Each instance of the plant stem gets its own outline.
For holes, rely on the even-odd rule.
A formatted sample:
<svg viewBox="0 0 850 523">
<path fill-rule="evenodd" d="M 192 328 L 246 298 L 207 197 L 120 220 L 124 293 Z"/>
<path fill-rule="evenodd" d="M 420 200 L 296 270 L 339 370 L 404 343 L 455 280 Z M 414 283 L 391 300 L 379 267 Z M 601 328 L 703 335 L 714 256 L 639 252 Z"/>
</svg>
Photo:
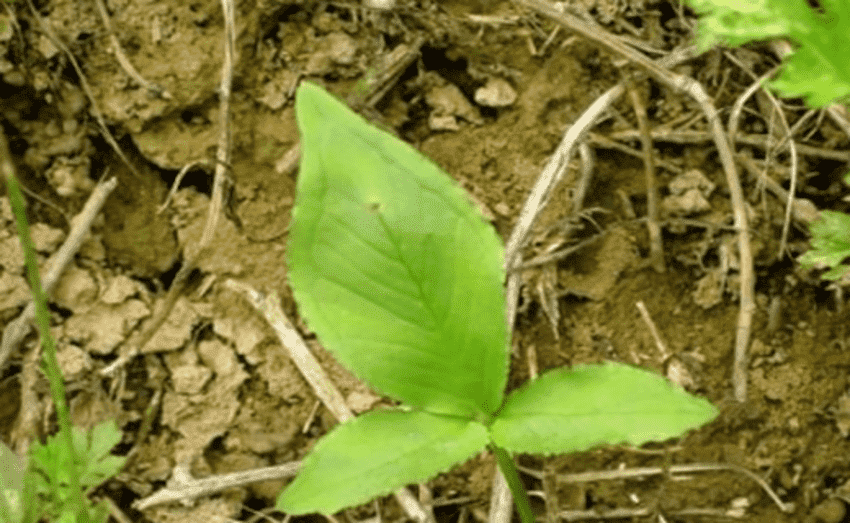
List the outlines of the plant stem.
<svg viewBox="0 0 850 523">
<path fill-rule="evenodd" d="M 535 523 L 535 516 L 531 508 L 529 498 L 520 478 L 512 457 L 506 450 L 494 444 L 490 444 L 490 448 L 496 458 L 499 467 L 513 496 L 514 501 L 522 523 Z"/>
<path fill-rule="evenodd" d="M 14 172 L 14 167 L 8 152 L 8 145 L 4 135 L 0 135 L 0 170 L 5 178 L 9 199 L 16 222 L 35 307 L 35 323 L 39 333 L 43 352 L 43 369 L 49 380 L 51 393 L 57 414 L 60 436 L 66 447 L 71 460 L 66 472 L 71 491 L 69 502 L 70 512 L 78 518 L 74 521 L 85 523 L 89 522 L 86 500 L 80 487 L 79 474 L 79 464 L 74 447 L 69 410 L 67 405 L 63 377 L 57 360 L 55 343 L 50 332 L 50 314 L 47 308 L 47 298 L 42 287 L 34 246 L 27 223 L 24 199 Z"/>
</svg>

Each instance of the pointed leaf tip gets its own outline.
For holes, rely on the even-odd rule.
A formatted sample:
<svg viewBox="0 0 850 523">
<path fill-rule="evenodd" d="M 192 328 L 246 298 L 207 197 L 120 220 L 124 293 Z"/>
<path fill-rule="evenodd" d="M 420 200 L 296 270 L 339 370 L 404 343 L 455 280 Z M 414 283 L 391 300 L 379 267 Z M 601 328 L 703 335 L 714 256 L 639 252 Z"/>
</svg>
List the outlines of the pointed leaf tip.
<svg viewBox="0 0 850 523">
<path fill-rule="evenodd" d="M 708 422 L 716 416 L 718 410 L 706 400 L 689 394 L 682 389 L 669 383 L 664 377 L 635 367 L 610 362 L 600 365 L 580 365 L 570 369 L 556 369 L 548 372 L 512 393 L 491 427 L 491 436 L 496 444 L 514 452 L 551 454 L 585 450 L 596 445 L 626 443 L 637 445 L 647 442 L 669 439 Z"/>
</svg>

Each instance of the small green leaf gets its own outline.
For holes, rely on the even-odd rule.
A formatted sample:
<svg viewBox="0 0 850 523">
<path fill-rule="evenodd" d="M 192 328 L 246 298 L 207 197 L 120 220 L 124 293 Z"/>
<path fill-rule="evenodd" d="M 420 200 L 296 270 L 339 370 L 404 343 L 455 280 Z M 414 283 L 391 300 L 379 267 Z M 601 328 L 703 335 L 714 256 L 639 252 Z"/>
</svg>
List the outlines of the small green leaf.
<svg viewBox="0 0 850 523">
<path fill-rule="evenodd" d="M 790 38 L 796 45 L 796 49 L 786 58 L 781 75 L 770 84 L 785 96 L 805 98 L 808 106 L 818 108 L 839 101 L 846 102 L 850 96 L 850 69 L 846 56 L 847 36 L 850 31 L 850 3 L 845 0 L 820 0 L 820 9 L 815 9 L 805 0 L 687 0 L 700 15 L 697 31 L 697 45 L 704 50 L 717 43 L 736 46 L 755 41 L 764 41 L 782 37 Z"/>
<path fill-rule="evenodd" d="M 111 450 L 121 441 L 121 434 L 114 421 L 105 421 L 92 428 L 90 433 L 76 427 L 73 428 L 73 438 L 76 452 L 83 465 L 83 470 L 80 476 L 80 484 L 83 488 L 96 486 L 119 472 L 126 458 L 111 455 Z"/>
<path fill-rule="evenodd" d="M 687 4 L 691 6 L 700 16 L 697 28 L 697 43 L 702 52 L 719 43 L 734 46 L 742 45 L 755 40 L 766 40 L 787 35 L 791 30 L 791 21 L 781 16 L 781 10 L 775 6 L 773 0 L 753 0 L 743 2 L 739 0 L 687 0 Z"/>
<path fill-rule="evenodd" d="M 67 512 L 69 502 L 74 494 L 70 487 L 70 474 L 78 474 L 80 487 L 87 488 L 96 486 L 118 473 L 123 465 L 125 458 L 111 455 L 110 450 L 120 441 L 121 435 L 114 421 L 106 421 L 95 427 L 89 432 L 77 427 L 72 427 L 72 439 L 77 460 L 73 461 L 59 434 L 49 437 L 44 445 L 36 441 L 30 448 L 30 462 L 34 472 L 32 477 L 35 491 L 42 499 L 47 510 L 57 517 L 77 517 Z M 102 506 L 84 508 L 89 511 L 91 521 L 101 521 L 106 517 Z"/>
<path fill-rule="evenodd" d="M 491 437 L 494 443 L 513 452 L 552 454 L 584 450 L 596 445 L 626 443 L 637 445 L 648 441 L 668 439 L 708 422 L 716 416 L 716 410 L 707 400 L 690 395 L 658 375 L 634 367 L 609 362 L 601 365 L 582 365 L 569 369 L 556 369 L 548 372 L 512 393 L 491 427 Z"/>
<path fill-rule="evenodd" d="M 370 412 L 338 426 L 319 441 L 306 459 L 298 476 L 278 498 L 277 508 L 290 514 L 297 515 L 314 512 L 332 514 L 346 507 L 363 503 L 376 496 L 388 493 L 407 484 L 425 481 L 455 464 L 465 460 L 484 448 L 488 440 L 486 428 L 478 422 L 414 411 L 408 412 L 395 410 Z"/>
<path fill-rule="evenodd" d="M 462 191 L 445 173 L 407 144 L 370 125 L 321 88 L 303 81 L 296 94 L 296 114 L 302 141 L 301 163 L 287 249 L 289 280 L 301 314 L 323 343 L 344 365 L 378 391 L 429 412 L 463 415 L 492 414 L 501 404 L 508 366 L 507 328 L 503 319 L 504 294 L 503 245 L 490 224 L 486 223 Z"/>
<path fill-rule="evenodd" d="M 844 260 L 850 257 L 850 215 L 833 211 L 825 210 L 820 212 L 820 218 L 810 224 L 810 230 L 812 237 L 810 250 L 799 258 L 800 266 L 806 269 L 817 268 L 829 268 L 830 270 L 821 276 L 825 279 L 838 280 L 850 270 L 850 266 L 843 264 Z"/>
</svg>

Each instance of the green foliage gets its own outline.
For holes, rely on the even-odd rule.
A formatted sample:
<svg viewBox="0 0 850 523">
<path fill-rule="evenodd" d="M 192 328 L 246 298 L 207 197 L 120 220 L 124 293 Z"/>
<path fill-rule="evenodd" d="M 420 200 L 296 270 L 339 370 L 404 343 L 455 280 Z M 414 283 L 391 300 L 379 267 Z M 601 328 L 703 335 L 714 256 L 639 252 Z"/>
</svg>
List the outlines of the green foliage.
<svg viewBox="0 0 850 523">
<path fill-rule="evenodd" d="M 738 46 L 755 41 L 764 41 L 782 37 L 790 39 L 796 46 L 795 51 L 787 57 L 781 75 L 770 84 L 786 96 L 804 98 L 811 107 L 821 107 L 836 102 L 847 102 L 850 97 L 850 68 L 847 64 L 847 36 L 850 32 L 850 3 L 845 0 L 819 0 L 820 10 L 813 9 L 806 0 L 685 0 L 700 16 L 696 41 L 703 50 L 717 43 Z"/>
<path fill-rule="evenodd" d="M 311 454 L 305 459 L 300 477 L 280 496 L 279 502 L 288 512 L 297 514 L 317 511 L 333 513 L 343 508 L 363 502 L 377 495 L 388 493 L 408 483 L 425 481 L 483 449 L 488 442 L 487 429 L 480 423 L 462 418 L 431 414 L 426 412 L 392 410 L 370 412 L 341 425 L 319 441 Z"/>
<path fill-rule="evenodd" d="M 494 443 L 512 452 L 552 454 L 583 450 L 603 443 L 627 443 L 636 445 L 655 440 L 663 440 L 704 423 L 712 408 L 705 401 L 697 401 L 683 390 L 665 380 L 633 367 L 608 362 L 601 365 L 579 365 L 570 369 L 562 368 L 552 370 L 513 392 L 509 397 L 491 426 L 491 438 Z"/>
<path fill-rule="evenodd" d="M 846 0 L 818 0 L 819 9 L 812 8 L 807 0 L 686 0 L 700 15 L 697 38 L 698 45 L 704 50 L 717 43 L 736 46 L 755 41 L 786 37 L 796 43 L 796 49 L 786 60 L 781 75 L 770 84 L 786 96 L 802 97 L 810 107 L 817 108 L 837 102 L 846 103 L 850 100 L 850 64 L 847 59 L 848 37 L 850 33 L 850 3 Z M 803 268 L 830 268 L 822 277 L 833 281 L 842 278 L 850 268 L 842 263 L 850 254 L 850 217 L 837 212 L 823 211 L 820 219 L 809 226 L 812 239 L 811 249 L 798 260 Z"/>
<path fill-rule="evenodd" d="M 67 512 L 64 508 L 75 493 L 70 484 L 70 474 L 76 474 L 81 488 L 85 489 L 97 486 L 118 472 L 123 465 L 124 458 L 110 455 L 110 451 L 121 440 L 121 434 L 114 422 L 108 421 L 98 425 L 89 433 L 77 427 L 73 427 L 73 455 L 57 436 L 50 437 L 45 445 L 38 442 L 33 443 L 30 453 L 31 462 L 37 478 L 35 485 L 37 495 L 50 507 L 49 511 L 56 517 Z M 90 517 L 89 521 L 105 521 L 106 512 L 101 508 L 89 510 Z"/>
<path fill-rule="evenodd" d="M 15 523 L 33 523 L 45 517 L 51 522 L 72 523 L 104 523 L 109 515 L 105 503 L 98 506 L 84 505 L 80 510 L 74 499 L 79 491 L 71 483 L 71 474 L 77 475 L 81 489 L 96 487 L 117 473 L 123 465 L 125 458 L 111 455 L 110 450 L 120 441 L 121 435 L 114 422 L 110 421 L 94 427 L 91 432 L 73 427 L 74 455 L 70 454 L 62 439 L 58 435 L 50 436 L 45 444 L 34 442 L 30 449 L 28 465 L 4 445 L 0 445 L 0 493 L 6 494 L 0 498 L 0 521 Z"/>
<path fill-rule="evenodd" d="M 840 279 L 850 271 L 850 266 L 843 263 L 850 255 L 850 216 L 839 212 L 825 210 L 820 212 L 820 218 L 810 225 L 810 231 L 812 235 L 812 240 L 810 250 L 800 257 L 799 261 L 802 267 L 807 269 L 816 268 L 830 268 L 822 277 L 834 281 Z"/>
<path fill-rule="evenodd" d="M 43 352 L 43 368 L 48 378 L 59 424 L 59 433 L 49 438 L 46 444 L 35 442 L 31 445 L 28 460 L 22 460 L 4 445 L 0 444 L 0 516 L 3 522 L 20 523 L 35 523 L 45 517 L 52 523 L 104 523 L 108 516 L 106 504 L 95 507 L 90 505 L 82 489 L 96 486 L 119 471 L 125 459 L 109 455 L 109 450 L 117 444 L 121 436 L 114 422 L 105 422 L 95 427 L 90 433 L 71 426 L 69 413 L 65 398 L 64 379 L 59 368 L 54 341 L 50 333 L 50 317 L 26 217 L 24 201 L 18 182 L 12 173 L 4 172 L 11 205 L 14 214 L 35 304 L 35 322 L 38 328 Z M 0 135 L 0 151 L 9 151 L 4 136 Z"/>
<path fill-rule="evenodd" d="M 315 446 L 295 481 L 279 496 L 277 506 L 291 514 L 331 513 L 410 483 L 424 481 L 490 446 L 498 454 L 501 467 L 513 467 L 502 446 L 514 451 L 546 453 L 580 450 L 600 443 L 637 443 L 676 436 L 713 418 L 717 411 L 706 400 L 688 395 L 656 374 L 614 363 L 551 371 L 505 398 L 503 393 L 509 364 L 507 329 L 504 321 L 503 248 L 498 237 L 447 175 L 408 145 L 368 124 L 319 87 L 303 81 L 296 94 L 296 115 L 302 139 L 302 156 L 287 252 L 290 283 L 303 318 L 342 363 L 377 390 L 407 404 L 406 408 L 369 413 L 335 428 Z M 517 481 L 510 483 L 525 521 L 530 518 L 525 494 Z M 516 478 L 515 470 L 506 470 L 506 476 Z"/>
</svg>

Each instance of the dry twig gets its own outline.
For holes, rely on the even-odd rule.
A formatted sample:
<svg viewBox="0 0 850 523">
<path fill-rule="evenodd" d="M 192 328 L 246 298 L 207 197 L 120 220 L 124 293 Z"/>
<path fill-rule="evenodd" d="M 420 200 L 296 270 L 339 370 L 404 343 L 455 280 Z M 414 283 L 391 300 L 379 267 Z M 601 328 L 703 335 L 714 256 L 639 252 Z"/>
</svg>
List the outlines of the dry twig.
<svg viewBox="0 0 850 523">
<path fill-rule="evenodd" d="M 789 192 L 784 189 L 781 185 L 765 173 L 765 169 L 759 163 L 759 162 L 748 155 L 743 153 L 738 153 L 735 158 L 741 165 L 762 183 L 781 200 L 787 204 L 789 201 L 792 205 L 793 216 L 797 220 L 807 224 L 812 222 L 819 218 L 819 212 L 815 204 L 810 200 L 803 198 L 792 198 Z"/>
<path fill-rule="evenodd" d="M 659 213 L 658 204 L 658 191 L 656 185 L 655 174 L 654 145 L 650 137 L 650 129 L 645 106 L 639 92 L 632 81 L 627 81 L 626 86 L 636 117 L 641 138 L 642 153 L 645 172 L 647 199 L 647 210 L 646 221 L 650 245 L 649 261 L 655 272 L 662 273 L 666 271 L 664 258 L 661 228 L 658 222 Z"/>
<path fill-rule="evenodd" d="M 263 481 L 286 479 L 296 475 L 302 463 L 297 461 L 284 464 L 198 479 L 192 478 L 187 469 L 182 469 L 176 472 L 166 486 L 152 495 L 138 500 L 132 505 L 135 510 L 143 510 L 154 506 L 177 501 L 186 502 L 205 496 L 215 494 L 227 489 L 240 487 Z"/>
<path fill-rule="evenodd" d="M 133 174 L 137 178 L 141 179 L 141 175 L 135 167 L 126 156 L 109 130 L 85 75 L 76 58 L 67 47 L 56 35 L 49 24 L 42 19 L 31 0 L 27 0 L 28 5 L 34 18 L 38 23 L 39 27 L 52 43 L 67 56 L 80 80 L 80 84 L 91 105 L 91 110 L 95 117 L 99 125 L 100 133 Z"/>
<path fill-rule="evenodd" d="M 732 377 L 735 398 L 741 403 L 747 400 L 747 352 L 755 307 L 754 292 L 754 269 L 749 237 L 749 231 L 746 204 L 729 142 L 724 132 L 712 101 L 700 84 L 691 78 L 671 71 L 659 62 L 655 62 L 624 44 L 620 40 L 612 38 L 601 28 L 566 13 L 562 13 L 542 0 L 513 0 L 518 4 L 527 7 L 548 17 L 609 50 L 624 57 L 639 66 L 655 79 L 677 92 L 686 93 L 696 101 L 705 115 L 716 146 L 730 192 L 735 224 L 738 229 L 738 246 L 740 265 L 740 309 L 737 324 Z"/>
<path fill-rule="evenodd" d="M 728 122 L 728 133 L 733 151 L 735 146 L 740 117 L 744 104 L 757 90 L 762 89 L 774 107 L 774 112 L 778 115 L 783 126 L 791 158 L 791 176 L 790 193 L 792 197 L 787 199 L 786 209 L 777 258 L 781 259 L 785 252 L 793 204 L 793 197 L 796 193 L 796 187 L 798 175 L 798 163 L 797 147 L 793 139 L 792 133 L 781 107 L 771 93 L 763 87 L 764 81 L 771 77 L 779 69 L 775 68 L 759 77 L 740 95 L 734 104 Z M 766 157 L 765 168 L 769 168 L 773 154 L 773 148 L 769 146 L 774 142 L 772 133 L 768 131 L 767 136 L 768 145 Z"/>
<path fill-rule="evenodd" d="M 763 478 L 748 469 L 737 465 L 718 463 L 693 463 L 691 464 L 671 465 L 667 467 L 643 467 L 605 471 L 596 471 L 579 473 L 563 474 L 557 476 L 558 481 L 566 483 L 580 483 L 598 481 L 606 481 L 662 475 L 669 474 L 673 475 L 690 474 L 700 472 L 718 472 L 731 471 L 747 476 L 758 484 L 778 507 L 783 513 L 793 513 L 795 504 L 783 502 L 778 495 L 767 483 Z M 521 471 L 541 480 L 544 473 L 527 467 L 517 466 Z"/>
<path fill-rule="evenodd" d="M 669 359 L 670 355 L 663 340 L 643 301 L 639 301 L 635 303 L 640 313 L 643 320 L 649 329 L 661 357 L 661 361 L 665 362 Z"/>
<path fill-rule="evenodd" d="M 613 140 L 605 136 L 590 132 L 587 141 L 596 148 L 603 149 L 611 149 L 619 151 L 639 159 L 643 159 L 643 152 L 622 143 Z M 684 171 L 682 167 L 662 158 L 656 158 L 655 161 L 656 166 L 678 175 Z M 652 138 L 650 133 L 650 140 Z"/>
<path fill-rule="evenodd" d="M 713 138 L 712 132 L 687 130 L 675 130 L 666 128 L 652 129 L 651 136 L 654 141 L 682 144 L 698 144 L 711 142 Z M 850 161 L 850 153 L 845 150 L 831 150 L 794 142 L 798 153 L 816 158 L 846 162 Z M 765 135 L 737 135 L 736 143 L 755 147 L 765 150 L 772 145 L 769 137 Z M 614 140 L 632 141 L 639 139 L 639 132 L 634 130 L 612 132 L 607 138 Z M 784 152 L 788 147 L 788 143 L 776 148 L 779 152 Z"/>
<path fill-rule="evenodd" d="M 50 295 L 67 267 L 73 260 L 91 227 L 93 221 L 99 214 L 107 198 L 117 185 L 117 178 L 111 178 L 105 182 L 98 184 L 92 192 L 82 210 L 71 222 L 71 229 L 65 241 L 58 251 L 53 254 L 45 265 L 43 280 L 43 286 L 46 297 Z M 35 312 L 34 302 L 30 301 L 20 316 L 8 324 L 2 335 L 2 344 L 0 344 L 0 368 L 2 368 L 13 350 L 23 339 L 29 331 Z M 14 168 L 7 151 L 0 151 L 0 162 L 4 171 Z"/>
<path fill-rule="evenodd" d="M 581 116 L 569 127 L 557 148 L 538 177 L 524 204 L 517 222 L 506 244 L 505 259 L 505 267 L 508 274 L 506 289 L 506 305 L 505 318 L 511 332 L 516 314 L 517 302 L 521 286 L 521 275 L 515 269 L 523 264 L 521 251 L 537 217 L 545 206 L 549 196 L 563 176 L 576 146 L 600 117 L 626 91 L 622 82 L 608 90 L 589 106 Z M 490 523 L 503 523 L 509 521 L 512 509 L 511 496 L 501 472 L 495 474 L 491 498 Z M 665 66 L 672 66 L 691 57 L 693 47 L 680 50 L 659 60 Z"/>
<path fill-rule="evenodd" d="M 126 343 L 120 357 L 99 372 L 103 375 L 111 375 L 124 366 L 129 360 L 138 355 L 166 320 L 177 301 L 185 289 L 189 276 L 196 266 L 198 260 L 206 254 L 216 230 L 218 221 L 222 213 L 224 194 L 224 183 L 227 176 L 226 170 L 230 164 L 231 134 L 230 99 L 233 74 L 233 61 L 235 45 L 234 11 L 232 0 L 221 0 L 224 17 L 224 56 L 221 79 L 219 89 L 220 126 L 212 193 L 202 236 L 197 245 L 187 246 L 184 255 L 184 261 L 174 278 L 172 285 L 167 295 L 141 330 Z"/>
<path fill-rule="evenodd" d="M 167 100 L 173 99 L 172 95 L 166 90 L 160 86 L 146 80 L 136 69 L 124 53 L 123 49 L 114 31 L 105 5 L 103 0 L 95 0 L 99 13 L 106 29 L 118 63 L 127 74 L 129 76 L 142 87 L 149 91 L 149 93 Z"/>
</svg>

